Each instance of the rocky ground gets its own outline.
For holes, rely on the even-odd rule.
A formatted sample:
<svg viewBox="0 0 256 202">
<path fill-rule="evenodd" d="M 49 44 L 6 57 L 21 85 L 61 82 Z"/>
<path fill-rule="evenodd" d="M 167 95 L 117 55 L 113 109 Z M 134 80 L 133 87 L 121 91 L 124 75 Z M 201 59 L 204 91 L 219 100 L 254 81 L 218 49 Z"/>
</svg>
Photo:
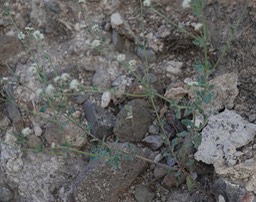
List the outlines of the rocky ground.
<svg viewBox="0 0 256 202">
<path fill-rule="evenodd" d="M 197 162 L 192 170 L 187 171 L 196 183 L 195 188 L 190 192 L 186 185 L 186 175 L 182 172 L 169 172 L 178 164 L 168 153 L 168 146 L 163 138 L 163 132 L 159 126 L 155 112 L 149 99 L 145 96 L 144 81 L 148 80 L 154 91 L 166 98 L 179 101 L 192 95 L 185 88 L 186 83 L 196 81 L 198 75 L 192 65 L 203 56 L 200 48 L 194 44 L 191 36 L 178 30 L 170 21 L 185 28 L 195 36 L 199 35 L 198 25 L 199 21 L 191 9 L 182 7 L 182 0 L 151 0 L 152 5 L 159 13 L 154 12 L 137 0 L 88 0 L 79 2 L 74 0 L 33 0 L 29 1 L 15 0 L 6 1 L 0 0 L 0 142 L 0 201 L 79 201 L 170 202 L 191 201 L 248 202 L 256 201 L 256 142 L 254 137 L 256 133 L 256 72 L 255 61 L 256 1 L 230 0 L 206 0 L 204 14 L 209 36 L 208 54 L 212 63 L 218 63 L 208 82 L 214 85 L 214 100 L 205 107 L 213 112 L 206 127 L 201 131 L 202 141 L 197 150 L 181 147 L 177 154 L 181 156 L 193 157 Z M 156 104 L 168 138 L 173 139 L 177 133 L 186 129 L 176 117 L 173 111 L 163 99 L 157 99 Z M 141 48 L 146 38 L 146 48 Z M 224 49 L 228 50 L 222 55 Z"/>
</svg>

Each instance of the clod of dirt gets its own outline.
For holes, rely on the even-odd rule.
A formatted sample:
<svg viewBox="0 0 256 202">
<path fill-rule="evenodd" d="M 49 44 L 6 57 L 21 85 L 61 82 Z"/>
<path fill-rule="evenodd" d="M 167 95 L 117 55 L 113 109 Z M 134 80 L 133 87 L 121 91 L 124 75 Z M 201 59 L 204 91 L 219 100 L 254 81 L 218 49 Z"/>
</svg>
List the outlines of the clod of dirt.
<svg viewBox="0 0 256 202">
<path fill-rule="evenodd" d="M 89 164 L 84 169 L 78 177 L 76 182 L 74 185 L 74 196 L 77 202 L 88 201 L 92 202 L 105 201 L 118 201 L 119 195 L 130 187 L 132 183 L 145 168 L 147 167 L 147 162 L 134 158 L 128 162 L 125 159 L 121 160 L 119 168 L 115 170 L 112 169 L 111 165 L 101 160 L 91 160 Z M 115 144 L 114 146 L 120 149 L 127 149 L 132 148 L 132 151 L 141 154 L 144 153 L 134 145 L 129 145 L 129 148 L 127 144 Z"/>
<path fill-rule="evenodd" d="M 150 125 L 151 119 L 151 115 L 146 107 L 146 102 L 142 100 L 135 100 L 131 101 L 119 112 L 117 116 L 117 120 L 114 127 L 114 133 L 119 140 L 123 142 L 138 142 L 142 140 L 146 133 Z"/>
</svg>

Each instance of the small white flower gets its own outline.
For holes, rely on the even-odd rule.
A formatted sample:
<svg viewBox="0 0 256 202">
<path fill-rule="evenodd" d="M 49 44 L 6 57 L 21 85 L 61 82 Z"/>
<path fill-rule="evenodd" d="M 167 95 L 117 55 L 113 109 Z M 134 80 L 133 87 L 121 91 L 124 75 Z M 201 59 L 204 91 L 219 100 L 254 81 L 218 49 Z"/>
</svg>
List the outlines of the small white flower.
<svg viewBox="0 0 256 202">
<path fill-rule="evenodd" d="M 100 44 L 100 40 L 94 40 L 91 44 L 92 47 L 94 48 L 100 46 L 101 42 Z"/>
<path fill-rule="evenodd" d="M 143 3 L 143 4 L 145 7 L 149 7 L 151 4 L 151 0 L 144 0 Z"/>
<path fill-rule="evenodd" d="M 41 34 L 39 30 L 37 30 L 32 33 L 32 34 L 34 38 L 38 41 L 44 39 L 44 35 L 42 33 Z"/>
<path fill-rule="evenodd" d="M 59 76 L 57 76 L 53 79 L 55 83 L 59 82 L 61 79 L 61 77 Z"/>
<path fill-rule="evenodd" d="M 94 25 L 93 25 L 91 29 L 96 32 L 100 31 L 99 30 L 99 26 L 96 24 Z"/>
<path fill-rule="evenodd" d="M 61 80 L 64 81 L 66 81 L 70 79 L 70 75 L 67 73 L 63 73 L 61 76 Z"/>
<path fill-rule="evenodd" d="M 54 90 L 54 88 L 52 84 L 50 84 L 46 87 L 45 92 L 45 93 L 49 95 L 53 94 Z"/>
<path fill-rule="evenodd" d="M 22 33 L 24 32 L 19 32 L 18 35 L 18 39 L 23 40 L 25 39 L 25 34 Z"/>
<path fill-rule="evenodd" d="M 56 146 L 55 142 L 52 142 L 51 144 L 51 148 L 54 149 Z"/>
<path fill-rule="evenodd" d="M 40 88 L 38 89 L 37 89 L 35 93 L 37 97 L 39 97 L 43 91 L 44 90 Z"/>
<path fill-rule="evenodd" d="M 21 133 L 26 137 L 27 136 L 31 134 L 32 132 L 32 130 L 28 127 L 27 127 L 23 129 Z"/>
<path fill-rule="evenodd" d="M 191 4 L 191 0 L 183 0 L 182 5 L 182 6 L 184 9 L 189 8 L 191 7 L 190 2 Z"/>
<path fill-rule="evenodd" d="M 80 85 L 78 81 L 79 80 L 73 79 L 70 83 L 69 85 L 70 89 L 74 90 L 78 90 L 78 86 Z"/>
<path fill-rule="evenodd" d="M 29 67 L 28 72 L 29 74 L 33 76 L 34 75 L 37 73 L 37 65 L 38 64 L 34 63 Z"/>
<path fill-rule="evenodd" d="M 86 0 L 78 0 L 78 3 L 85 3 Z"/>
<path fill-rule="evenodd" d="M 125 55 L 123 54 L 119 54 L 117 57 L 117 61 L 120 62 L 124 61 L 125 59 Z"/>
<path fill-rule="evenodd" d="M 202 23 L 195 23 L 193 26 L 195 31 L 196 31 L 200 30 L 203 25 Z"/>
<path fill-rule="evenodd" d="M 135 66 L 137 64 L 136 60 L 131 60 L 128 62 L 130 66 Z"/>
<path fill-rule="evenodd" d="M 32 27 L 25 27 L 25 30 L 28 31 L 33 31 L 35 29 Z"/>
</svg>

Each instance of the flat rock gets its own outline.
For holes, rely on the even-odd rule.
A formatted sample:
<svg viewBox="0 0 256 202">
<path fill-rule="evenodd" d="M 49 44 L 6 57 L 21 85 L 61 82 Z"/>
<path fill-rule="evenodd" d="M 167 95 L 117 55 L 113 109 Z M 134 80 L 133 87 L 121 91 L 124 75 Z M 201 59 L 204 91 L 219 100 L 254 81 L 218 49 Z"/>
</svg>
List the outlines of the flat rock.
<svg viewBox="0 0 256 202">
<path fill-rule="evenodd" d="M 142 185 L 137 185 L 135 188 L 135 198 L 137 202 L 150 202 L 154 199 L 155 195 L 155 193 L 151 192 L 146 186 Z"/>
<path fill-rule="evenodd" d="M 156 56 L 155 52 L 151 49 L 146 49 L 139 47 L 136 48 L 136 53 L 138 57 L 139 57 L 141 61 L 145 62 L 146 61 L 150 63 L 152 63 L 156 62 Z"/>
<path fill-rule="evenodd" d="M 157 150 L 163 145 L 163 141 L 161 137 L 158 135 L 150 135 L 146 137 L 142 140 L 142 143 L 148 146 L 153 150 Z"/>
<path fill-rule="evenodd" d="M 87 201 L 94 202 L 114 201 L 118 201 L 119 195 L 127 190 L 138 176 L 146 168 L 147 164 L 146 162 L 135 158 L 131 160 L 127 160 L 123 159 L 120 161 L 120 165 L 117 169 L 113 170 L 113 168 L 110 164 L 105 161 L 101 160 L 91 160 L 89 164 L 84 169 L 82 173 L 77 177 L 77 181 L 74 185 L 74 197 L 77 202 Z M 142 151 L 138 149 L 135 145 L 121 144 L 115 144 L 116 147 L 122 149 L 129 149 L 137 153 L 137 152 L 141 154 Z"/>
<path fill-rule="evenodd" d="M 92 134 L 96 137 L 100 139 L 102 139 L 105 137 L 106 137 L 111 134 L 115 123 L 115 118 L 113 114 L 108 111 L 103 109 L 99 106 L 88 101 L 89 102 L 84 103 L 83 108 L 85 112 L 85 117 L 89 124 L 91 131 Z"/>
<path fill-rule="evenodd" d="M 150 125 L 151 119 L 151 115 L 147 108 L 147 103 L 143 100 L 132 100 L 118 113 L 116 122 L 114 128 L 114 133 L 120 141 L 125 142 L 138 142 L 142 140 L 146 133 Z"/>
<path fill-rule="evenodd" d="M 255 181 L 256 175 L 256 170 L 255 155 L 250 159 L 241 160 L 239 153 L 237 149 L 247 145 L 249 142 L 253 141 L 256 133 L 256 125 L 248 122 L 239 115 L 232 111 L 227 110 L 217 115 L 209 117 L 208 125 L 202 130 L 202 142 L 195 154 L 195 160 L 202 161 L 208 164 L 214 164 L 215 172 L 221 176 L 228 178 L 230 178 L 235 182 L 241 184 L 245 184 L 246 191 L 252 191 L 256 194 L 256 185 Z"/>
</svg>

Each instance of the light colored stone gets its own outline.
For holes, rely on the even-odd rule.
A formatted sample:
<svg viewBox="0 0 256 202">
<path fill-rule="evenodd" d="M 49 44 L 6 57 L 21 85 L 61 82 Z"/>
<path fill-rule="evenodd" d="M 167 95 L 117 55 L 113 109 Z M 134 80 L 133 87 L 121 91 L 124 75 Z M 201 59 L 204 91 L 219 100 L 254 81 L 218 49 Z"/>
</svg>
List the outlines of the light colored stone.
<svg viewBox="0 0 256 202">
<path fill-rule="evenodd" d="M 173 61 L 169 61 L 168 63 L 167 61 L 166 70 L 167 76 L 171 74 L 172 75 L 178 75 L 182 72 L 181 69 L 183 65 L 183 62 Z"/>
<path fill-rule="evenodd" d="M 203 129 L 202 134 L 202 142 L 197 151 L 194 157 L 199 161 L 203 161 L 204 163 L 216 165 L 224 165 L 224 163 L 229 161 L 235 159 L 236 148 L 238 148 L 247 144 L 252 141 L 256 133 L 256 124 L 251 124 L 233 111 L 225 110 L 225 111 L 217 115 L 209 117 L 208 125 Z"/>
<path fill-rule="evenodd" d="M 208 124 L 202 131 L 202 142 L 195 154 L 195 159 L 199 161 L 203 161 L 205 163 L 214 165 L 215 171 L 217 174 L 226 178 L 231 178 L 235 182 L 239 184 L 243 183 L 248 191 L 252 191 L 256 194 L 256 185 L 255 181 L 256 177 L 256 167 L 255 156 L 250 159 L 241 162 L 240 158 L 241 154 L 236 150 L 246 145 L 250 142 L 254 140 L 254 136 L 256 135 L 256 124 L 250 123 L 234 112 L 232 111 L 226 110 L 218 115 L 210 116 Z"/>
<path fill-rule="evenodd" d="M 239 92 L 237 85 L 238 79 L 238 75 L 234 73 L 229 73 L 221 75 L 215 78 L 209 82 L 210 84 L 214 85 L 214 96 L 211 103 L 210 103 L 202 107 L 211 111 L 218 111 L 224 108 L 225 107 L 229 109 L 232 109 L 234 105 L 235 98 L 236 98 Z"/>
<path fill-rule="evenodd" d="M 124 36 L 131 40 L 136 40 L 136 37 L 134 33 L 131 29 L 130 26 L 124 19 L 120 14 L 120 13 L 117 12 L 112 14 L 110 20 L 111 20 L 111 24 L 112 28 L 116 30 L 119 34 Z"/>
<path fill-rule="evenodd" d="M 175 88 L 171 88 L 167 90 L 166 91 L 164 96 L 169 99 L 179 101 L 187 94 L 190 92 L 182 87 L 177 87 Z"/>
<path fill-rule="evenodd" d="M 110 91 L 106 91 L 102 94 L 101 101 L 101 106 L 102 108 L 106 108 L 109 104 L 111 100 L 111 95 Z"/>
</svg>

